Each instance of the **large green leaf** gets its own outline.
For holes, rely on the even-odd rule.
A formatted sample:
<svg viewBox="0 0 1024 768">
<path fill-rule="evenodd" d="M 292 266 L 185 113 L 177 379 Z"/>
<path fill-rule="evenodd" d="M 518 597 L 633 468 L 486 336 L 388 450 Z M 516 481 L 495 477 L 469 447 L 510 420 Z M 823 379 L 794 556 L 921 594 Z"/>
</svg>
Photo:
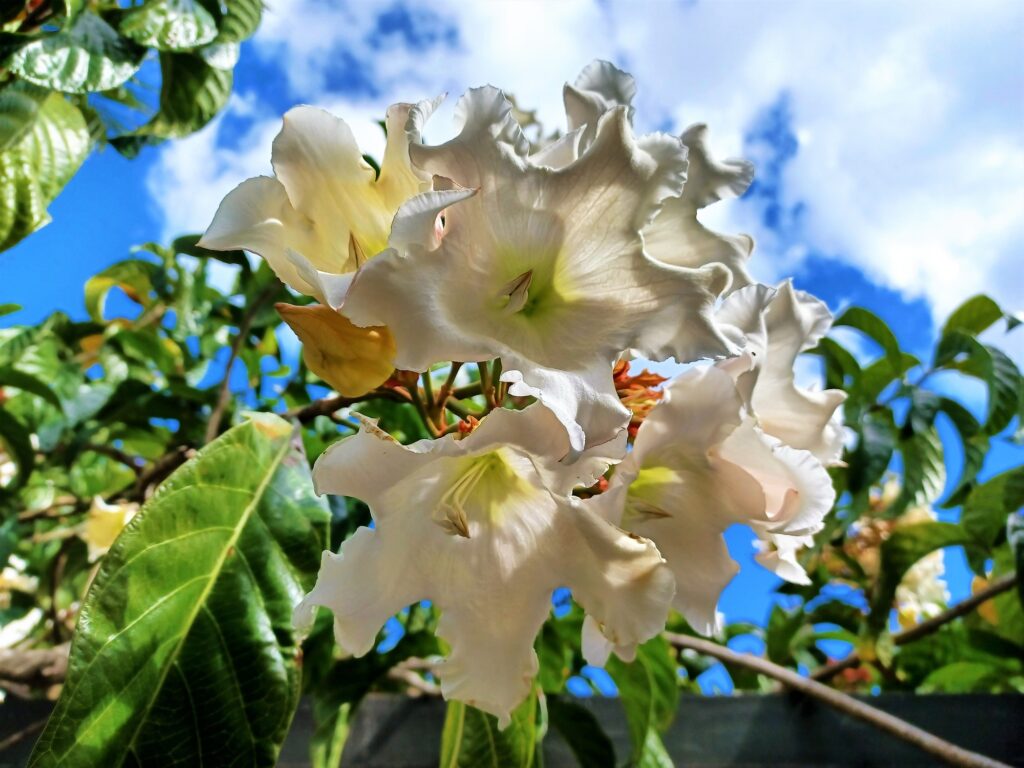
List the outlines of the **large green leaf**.
<svg viewBox="0 0 1024 768">
<path fill-rule="evenodd" d="M 961 331 L 951 330 L 943 335 L 936 350 L 934 366 L 951 368 L 981 380 L 988 385 L 988 413 L 984 426 L 986 434 L 995 435 L 1002 431 L 1019 411 L 1021 394 L 1022 378 L 1017 367 L 1007 355 L 997 348 L 983 344 L 972 336 Z"/>
<path fill-rule="evenodd" d="M 155 48 L 160 51 L 183 51 L 204 45 L 214 40 L 218 33 L 215 19 L 206 8 L 194 0 L 148 0 L 143 5 L 133 8 L 126 13 L 119 25 L 120 33 L 142 45 Z"/>
<path fill-rule="evenodd" d="M 1016 512 L 1007 518 L 1006 532 L 1008 543 L 1010 547 L 1015 567 L 1018 597 L 1021 605 L 1024 606 L 1024 513 Z"/>
<path fill-rule="evenodd" d="M 877 633 L 885 627 L 897 588 L 906 572 L 919 560 L 937 549 L 965 543 L 968 535 L 960 525 L 940 522 L 925 522 L 896 528 L 881 546 L 881 560 L 879 577 L 872 595 L 869 622 L 870 628 Z"/>
<path fill-rule="evenodd" d="M 32 125 L 17 143 L 0 153 L 0 251 L 7 249 L 48 222 L 47 207 L 84 162 L 90 148 L 89 132 L 81 112 L 59 94 L 51 94 L 42 104 Z"/>
<path fill-rule="evenodd" d="M 552 727 L 559 732 L 576 757 L 581 768 L 614 768 L 616 764 L 614 745 L 592 712 L 569 698 L 558 696 L 552 696 L 547 699 L 549 721 Z"/>
<path fill-rule="evenodd" d="M 961 517 L 961 524 L 975 545 L 987 552 L 992 548 L 1004 530 L 1009 516 L 1024 505 L 1024 467 L 1018 467 L 1000 474 L 976 487 L 970 494 L 964 504 Z"/>
<path fill-rule="evenodd" d="M 0 151 L 5 150 L 17 143 L 31 127 L 37 115 L 41 104 L 49 94 L 49 91 L 22 80 L 16 80 L 0 89 Z"/>
<path fill-rule="evenodd" d="M 263 7 L 263 0 L 226 0 L 226 11 L 218 24 L 220 30 L 216 42 L 231 42 L 240 43 L 252 36 L 260 23 Z"/>
<path fill-rule="evenodd" d="M 18 370 L 10 366 L 0 366 L 0 388 L 11 387 L 33 394 L 47 401 L 59 409 L 62 408 L 60 400 L 47 383 L 32 375 Z"/>
<path fill-rule="evenodd" d="M 960 331 L 973 335 L 977 335 L 988 328 L 1003 316 L 1003 311 L 995 301 L 986 295 L 976 295 L 963 303 L 949 316 L 943 328 L 942 336 L 954 331 Z"/>
<path fill-rule="evenodd" d="M 537 746 L 537 695 L 531 694 L 523 704 L 513 711 L 511 723 L 504 730 L 500 730 L 495 717 L 461 702 L 453 701 L 448 703 L 442 738 L 440 764 L 443 768 L 529 768 L 533 763 Z"/>
<path fill-rule="evenodd" d="M 958 433 L 964 455 L 961 471 L 956 485 L 942 505 L 947 508 L 960 505 L 969 492 L 978 473 L 981 469 L 989 449 L 990 440 L 975 417 L 959 403 L 949 398 L 941 397 L 940 408 L 950 419 Z"/>
<path fill-rule="evenodd" d="M 851 327 L 860 331 L 880 345 L 893 371 L 901 370 L 903 362 L 903 355 L 896 337 L 883 320 L 870 311 L 860 307 L 851 307 L 835 320 L 834 325 Z"/>
<path fill-rule="evenodd" d="M 668 728 L 674 716 L 678 699 L 678 678 L 671 648 L 663 638 L 656 637 L 638 648 L 636 659 L 628 664 L 615 657 L 611 658 L 606 667 L 617 686 L 626 716 L 633 750 L 630 764 L 642 768 L 671 768 L 672 764 L 658 734 Z"/>
<path fill-rule="evenodd" d="M 222 109 L 229 99 L 233 82 L 232 61 L 224 62 L 225 68 L 215 58 L 194 53 L 161 53 L 160 58 L 162 81 L 159 110 L 152 120 L 130 133 L 113 139 L 112 144 L 125 156 L 134 157 L 143 146 L 187 135 L 203 127 Z M 223 48 L 219 46 L 208 46 L 204 51 Z"/>
<path fill-rule="evenodd" d="M 300 680 L 299 647 L 291 618 L 292 608 L 313 582 L 325 540 L 328 515 L 325 504 L 314 496 L 308 468 L 289 423 L 271 414 L 257 414 L 203 449 L 198 456 L 173 474 L 124 531 L 104 560 L 83 606 L 73 641 L 66 683 L 54 711 L 34 751 L 30 765 L 39 768 L 63 765 L 83 768 L 128 765 L 273 765 L 297 704 Z"/>
<path fill-rule="evenodd" d="M 119 262 L 109 267 L 86 281 L 84 289 L 86 309 L 93 320 L 102 323 L 106 299 L 111 289 L 118 287 L 130 298 L 145 307 L 152 302 L 150 295 L 153 288 L 153 280 L 158 271 L 155 265 L 146 261 L 133 259 Z"/>
<path fill-rule="evenodd" d="M 94 13 L 84 12 L 79 15 L 70 28 L 38 38 L 21 47 L 8 59 L 6 66 L 17 75 L 34 84 L 66 93 L 83 93 L 109 90 L 127 81 L 140 67 L 146 49 L 121 36 L 104 20 Z"/>
<path fill-rule="evenodd" d="M 886 513 L 890 516 L 897 516 L 909 507 L 933 503 L 942 493 L 946 478 L 946 472 L 942 441 L 934 427 L 930 427 L 922 431 L 900 439 L 899 445 L 903 462 L 903 483 L 899 497 Z"/>
</svg>

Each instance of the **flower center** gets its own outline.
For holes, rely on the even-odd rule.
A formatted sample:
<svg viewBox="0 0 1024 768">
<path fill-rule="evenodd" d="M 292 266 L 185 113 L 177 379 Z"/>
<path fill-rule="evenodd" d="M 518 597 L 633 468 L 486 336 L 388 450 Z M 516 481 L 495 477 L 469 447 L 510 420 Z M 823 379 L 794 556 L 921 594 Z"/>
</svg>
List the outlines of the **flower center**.
<svg viewBox="0 0 1024 768">
<path fill-rule="evenodd" d="M 460 460 L 460 465 L 455 469 L 454 479 L 438 500 L 432 519 L 450 534 L 470 538 L 470 521 L 475 520 L 481 523 L 495 523 L 500 520 L 502 507 L 509 498 L 528 490 L 528 486 L 499 451 Z"/>
<path fill-rule="evenodd" d="M 672 506 L 670 490 L 681 482 L 679 474 L 670 468 L 662 466 L 653 466 L 641 469 L 636 478 L 630 485 L 628 490 L 624 520 L 640 521 L 673 516 L 668 509 Z"/>
</svg>

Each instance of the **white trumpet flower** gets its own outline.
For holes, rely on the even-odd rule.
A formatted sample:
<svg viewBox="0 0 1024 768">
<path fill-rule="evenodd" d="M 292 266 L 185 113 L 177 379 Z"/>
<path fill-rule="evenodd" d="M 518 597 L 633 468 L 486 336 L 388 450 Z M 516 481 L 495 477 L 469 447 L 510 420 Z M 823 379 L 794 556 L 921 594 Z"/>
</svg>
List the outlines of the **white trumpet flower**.
<svg viewBox="0 0 1024 768">
<path fill-rule="evenodd" d="M 610 372 L 615 359 L 628 347 L 658 361 L 670 357 L 683 361 L 734 354 L 737 350 L 715 325 L 711 306 L 730 281 L 727 271 L 718 264 L 693 269 L 661 264 L 646 256 L 639 232 L 666 196 L 680 193 L 685 176 L 685 151 L 678 139 L 660 134 L 634 140 L 624 107 L 613 109 L 600 119 L 592 145 L 575 161 L 562 168 L 538 167 L 527 155 L 529 147 L 502 92 L 492 88 L 471 89 L 459 103 L 460 134 L 445 144 L 430 147 L 417 143 L 424 114 L 414 108 L 409 119 L 412 163 L 424 171 L 453 181 L 456 188 L 415 197 L 397 213 L 389 250 L 365 265 L 353 282 L 341 311 L 358 325 L 386 325 L 396 337 L 396 367 L 419 371 L 442 360 L 476 361 L 499 357 L 512 395 L 534 396 L 555 413 L 568 432 L 573 455 L 615 437 L 630 417 L 616 396 Z M 443 211 L 443 230 L 436 225 Z"/>
<path fill-rule="evenodd" d="M 376 527 L 359 529 L 335 554 L 325 552 L 316 586 L 296 610 L 296 624 L 309 625 L 317 604 L 333 610 L 336 639 L 343 649 L 358 656 L 370 651 L 383 622 L 409 604 L 429 598 L 441 611 L 438 633 L 452 649 L 439 671 L 443 693 L 496 715 L 502 725 L 508 724 L 511 710 L 528 694 L 538 667 L 533 641 L 549 613 L 552 591 L 564 585 L 595 620 L 610 643 L 633 646 L 662 630 L 673 591 L 673 578 L 654 544 L 609 524 L 587 503 L 571 496 L 572 487 L 592 484 L 617 456 L 587 455 L 570 467 L 556 460 L 567 449 L 565 431 L 547 410 L 536 404 L 522 411 L 496 410 L 462 441 L 449 436 L 404 447 L 366 420 L 359 433 L 330 447 L 313 468 L 317 491 L 357 497 L 369 505 Z M 615 446 L 620 455 L 625 446 L 622 439 Z"/>
</svg>

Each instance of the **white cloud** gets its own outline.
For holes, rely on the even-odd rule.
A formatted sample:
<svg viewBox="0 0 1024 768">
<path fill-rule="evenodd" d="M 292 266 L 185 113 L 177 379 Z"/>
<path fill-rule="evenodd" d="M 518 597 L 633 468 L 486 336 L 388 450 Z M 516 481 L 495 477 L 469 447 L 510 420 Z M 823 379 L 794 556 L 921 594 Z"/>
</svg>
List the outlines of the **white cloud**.
<svg viewBox="0 0 1024 768">
<path fill-rule="evenodd" d="M 782 204 L 804 204 L 798 225 L 781 239 L 765 226 L 757 203 L 735 203 L 713 211 L 717 225 L 751 232 L 759 240 L 754 269 L 766 281 L 785 275 L 811 248 L 853 263 L 881 283 L 930 300 L 939 317 L 972 292 L 988 291 L 1012 308 L 1024 307 L 1024 281 L 1019 277 L 1024 226 L 1024 139 L 1024 60 L 1018 42 L 1024 38 L 1024 5 L 1016 2 L 938 3 L 703 2 L 680 4 L 595 0 L 548 2 L 447 0 L 428 7 L 329 3 L 322 0 L 280 0 L 272 5 L 254 42 L 258 57 L 284 67 L 292 99 L 328 105 L 351 122 L 360 138 L 380 140 L 373 123 L 391 100 L 411 100 L 491 81 L 515 94 L 522 106 L 535 107 L 548 126 L 562 125 L 560 86 L 593 57 L 610 58 L 636 74 L 640 85 L 638 118 L 643 128 L 703 121 L 711 124 L 713 145 L 725 155 L 742 151 L 744 133 L 767 107 L 787 93 L 799 148 L 782 171 Z M 167 233 L 204 227 L 224 192 L 249 175 L 266 170 L 271 138 L 280 122 L 264 105 L 238 100 L 231 109 L 238 119 L 245 108 L 252 127 L 227 143 L 222 122 L 191 138 L 166 147 L 149 186 L 165 215 Z M 415 46 L 397 28 L 381 35 L 381 13 L 405 7 L 422 35 Z M 446 124 L 442 114 L 431 127 Z"/>
</svg>

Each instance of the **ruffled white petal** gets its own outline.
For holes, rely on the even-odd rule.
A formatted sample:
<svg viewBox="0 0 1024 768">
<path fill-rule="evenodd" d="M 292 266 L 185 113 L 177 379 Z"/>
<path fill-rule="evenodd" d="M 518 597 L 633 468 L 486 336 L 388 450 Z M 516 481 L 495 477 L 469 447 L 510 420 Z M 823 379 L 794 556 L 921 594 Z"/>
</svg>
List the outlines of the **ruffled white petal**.
<svg viewBox="0 0 1024 768">
<path fill-rule="evenodd" d="M 580 150 L 585 150 L 593 140 L 600 118 L 607 112 L 617 107 L 626 107 L 628 116 L 631 121 L 633 110 L 631 104 L 636 92 L 636 83 L 632 76 L 620 70 L 608 61 L 595 60 L 584 68 L 573 85 L 566 84 L 562 90 L 569 131 L 583 129 Z"/>
<path fill-rule="evenodd" d="M 754 282 L 746 266 L 755 244 L 749 235 L 728 235 L 709 230 L 698 221 L 697 214 L 699 209 L 717 201 L 743 195 L 753 179 L 753 165 L 747 161 L 736 159 L 718 161 L 711 157 L 706 141 L 707 126 L 699 124 L 691 127 L 681 135 L 681 141 L 688 149 L 689 166 L 686 184 L 681 195 L 665 200 L 659 214 L 644 232 L 646 247 L 651 256 L 666 263 L 694 267 L 717 262 L 725 265 L 732 275 L 732 289 L 741 288 Z"/>
<path fill-rule="evenodd" d="M 806 293 L 794 290 L 790 281 L 779 285 L 777 295 L 768 306 L 765 317 L 768 342 L 752 398 L 753 408 L 764 430 L 792 447 L 807 450 L 828 466 L 841 460 L 843 444 L 842 416 L 839 408 L 847 396 L 840 390 L 816 391 L 797 387 L 794 378 L 794 365 L 798 354 L 815 346 L 831 325 L 831 314 L 824 303 Z"/>
<path fill-rule="evenodd" d="M 544 483 L 556 473 L 557 460 L 546 452 L 567 444 L 565 436 L 544 407 L 533 406 L 522 411 L 497 411 L 484 418 L 478 429 L 460 441 L 453 436 L 403 447 L 366 420 L 360 433 L 329 448 L 317 462 L 313 475 L 318 489 L 365 499 L 377 524 L 373 530 L 362 529 L 344 543 L 338 556 L 326 554 L 317 585 L 296 611 L 297 621 L 309 623 L 314 605 L 325 605 L 334 612 L 337 641 L 350 653 L 368 653 L 379 628 L 389 616 L 411 602 L 429 598 L 442 611 L 438 631 L 451 647 L 449 657 L 439 670 L 444 696 L 464 701 L 494 714 L 506 725 L 512 709 L 528 694 L 538 667 L 532 644 L 550 609 L 550 595 L 558 586 L 568 586 L 609 637 L 627 645 L 645 641 L 662 628 L 672 594 L 672 578 L 655 547 L 610 525 L 577 499 L 551 490 Z"/>
<path fill-rule="evenodd" d="M 811 581 L 805 570 L 797 559 L 797 555 L 801 548 L 813 546 L 813 538 L 809 536 L 789 536 L 766 533 L 758 533 L 761 537 L 757 542 L 760 551 L 754 556 L 757 562 L 783 579 L 791 583 L 803 585 L 809 585 Z"/>
</svg>

